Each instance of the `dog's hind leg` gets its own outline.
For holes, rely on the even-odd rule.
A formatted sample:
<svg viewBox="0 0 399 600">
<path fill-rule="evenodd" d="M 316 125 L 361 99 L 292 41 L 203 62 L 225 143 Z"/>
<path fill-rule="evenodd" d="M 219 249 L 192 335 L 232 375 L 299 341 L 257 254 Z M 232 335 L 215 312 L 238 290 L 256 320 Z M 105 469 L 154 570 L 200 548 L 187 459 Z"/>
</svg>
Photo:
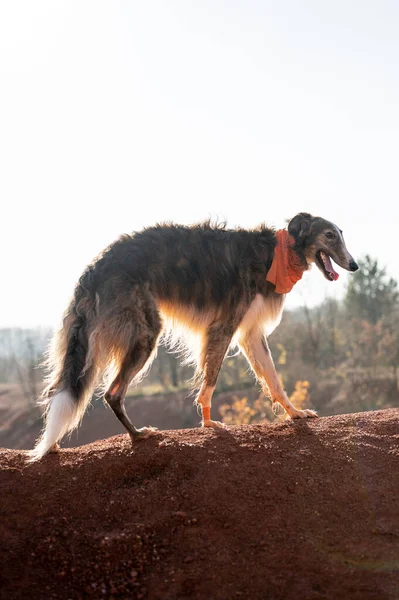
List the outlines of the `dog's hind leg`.
<svg viewBox="0 0 399 600">
<path fill-rule="evenodd" d="M 121 362 L 119 370 L 105 395 L 105 399 L 118 419 L 126 429 L 133 442 L 140 437 L 147 437 L 157 430 L 151 427 L 137 429 L 128 417 L 124 404 L 126 395 L 129 385 L 146 367 L 154 355 L 158 339 L 161 329 L 161 322 L 159 316 L 152 314 L 151 327 L 148 323 L 141 327 L 141 334 L 138 339 L 133 333 L 130 346 Z"/>
<path fill-rule="evenodd" d="M 275 368 L 271 354 L 266 340 L 263 335 L 263 331 L 253 330 L 246 333 L 239 341 L 239 345 L 251 366 L 262 386 L 263 391 L 267 396 L 269 391 L 273 403 L 276 402 L 280 403 L 291 419 L 317 417 L 316 412 L 308 409 L 303 410 L 299 410 L 291 403 L 284 390 Z"/>
<path fill-rule="evenodd" d="M 123 361 L 121 368 L 105 395 L 105 399 L 118 419 L 126 429 L 133 441 L 140 437 L 148 437 L 155 429 L 150 427 L 138 429 L 132 423 L 127 414 L 124 403 L 126 394 L 130 383 L 140 372 L 145 366 L 147 361 L 150 357 L 152 352 L 149 348 L 146 349 L 136 346 L 128 353 Z"/>
</svg>

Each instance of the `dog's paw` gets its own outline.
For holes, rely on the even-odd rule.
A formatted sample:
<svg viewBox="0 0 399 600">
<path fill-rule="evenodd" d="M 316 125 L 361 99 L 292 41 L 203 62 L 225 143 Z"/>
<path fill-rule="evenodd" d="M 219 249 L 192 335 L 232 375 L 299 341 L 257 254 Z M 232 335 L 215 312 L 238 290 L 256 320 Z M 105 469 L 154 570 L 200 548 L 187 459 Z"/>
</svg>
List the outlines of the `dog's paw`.
<svg viewBox="0 0 399 600">
<path fill-rule="evenodd" d="M 60 450 L 60 445 L 57 443 L 56 443 L 50 448 L 49 453 L 58 453 Z"/>
<path fill-rule="evenodd" d="M 219 421 L 215 421 L 208 419 L 202 421 L 202 427 L 224 428 L 226 427 L 225 424 Z"/>
<path fill-rule="evenodd" d="M 316 412 L 312 410 L 308 409 L 303 409 L 305 410 L 296 410 L 290 414 L 289 413 L 289 418 L 292 419 L 298 419 L 313 418 L 317 418 L 318 416 Z"/>
<path fill-rule="evenodd" d="M 153 427 L 149 426 L 150 427 L 143 427 L 139 429 L 136 430 L 135 438 L 131 441 L 138 441 L 136 440 L 146 439 L 157 433 L 159 431 L 158 428 Z"/>
</svg>

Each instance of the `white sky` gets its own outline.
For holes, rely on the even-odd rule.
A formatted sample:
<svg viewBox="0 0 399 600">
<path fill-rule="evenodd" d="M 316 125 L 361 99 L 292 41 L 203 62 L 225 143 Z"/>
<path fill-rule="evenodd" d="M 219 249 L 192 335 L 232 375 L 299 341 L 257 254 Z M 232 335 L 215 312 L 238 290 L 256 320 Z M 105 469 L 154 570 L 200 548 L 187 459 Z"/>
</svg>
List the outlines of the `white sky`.
<svg viewBox="0 0 399 600">
<path fill-rule="evenodd" d="M 399 263 L 397 259 L 399 107 L 399 4 L 393 0 L 366 1 L 212 0 L 73 1 L 5 0 L 0 5 L 0 136 L 1 268 L 0 325 L 56 324 L 76 281 L 87 262 L 120 234 L 164 219 L 187 223 L 212 216 L 226 219 L 229 225 L 253 226 L 262 221 L 278 226 L 302 210 L 334 220 L 344 231 L 349 250 L 355 257 L 367 253 L 378 258 L 399 279 Z M 325 283 L 316 268 L 292 291 L 291 304 L 319 301 L 326 294 L 341 295 L 348 275 L 342 272 L 338 284 Z"/>
</svg>

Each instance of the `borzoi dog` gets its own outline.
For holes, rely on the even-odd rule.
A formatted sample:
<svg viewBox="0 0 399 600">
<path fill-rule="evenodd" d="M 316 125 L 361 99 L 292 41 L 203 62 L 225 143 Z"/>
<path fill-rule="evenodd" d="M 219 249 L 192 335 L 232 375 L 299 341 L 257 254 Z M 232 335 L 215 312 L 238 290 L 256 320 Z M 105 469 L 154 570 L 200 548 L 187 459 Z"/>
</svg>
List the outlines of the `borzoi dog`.
<svg viewBox="0 0 399 600">
<path fill-rule="evenodd" d="M 158 225 L 130 235 L 124 235 L 110 246 L 85 270 L 76 286 L 72 300 L 64 315 L 62 327 L 54 338 L 49 356 L 50 376 L 42 398 L 46 407 L 45 428 L 36 446 L 28 455 L 32 462 L 58 447 L 57 442 L 78 425 L 100 381 L 105 380 L 105 399 L 130 436 L 132 441 L 152 434 L 153 428 L 136 429 L 125 411 L 124 401 L 128 386 L 139 379 L 150 366 L 161 338 L 172 343 L 182 340 L 190 352 L 200 378 L 200 387 L 196 401 L 201 408 L 203 427 L 223 426 L 210 418 L 211 400 L 222 363 L 229 347 L 236 344 L 246 357 L 265 393 L 281 405 L 292 419 L 317 416 L 313 410 L 297 410 L 287 397 L 276 372 L 266 339 L 280 321 L 285 297 L 312 263 L 316 263 L 326 279 L 333 281 L 339 277 L 332 265 L 331 259 L 347 271 L 356 271 L 358 266 L 346 248 L 341 230 L 333 222 L 301 212 L 289 222 L 287 229 L 276 231 L 265 226 L 251 230 L 231 229 L 206 223 L 192 226 Z"/>
</svg>

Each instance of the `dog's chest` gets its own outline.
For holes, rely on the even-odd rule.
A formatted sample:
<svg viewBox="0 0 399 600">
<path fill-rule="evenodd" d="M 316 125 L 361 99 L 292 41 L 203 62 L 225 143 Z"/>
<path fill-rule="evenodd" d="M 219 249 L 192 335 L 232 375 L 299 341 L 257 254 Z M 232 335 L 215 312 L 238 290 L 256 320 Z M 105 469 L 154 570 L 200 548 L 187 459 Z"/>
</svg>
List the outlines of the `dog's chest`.
<svg viewBox="0 0 399 600">
<path fill-rule="evenodd" d="M 260 329 L 264 331 L 266 335 L 270 335 L 280 322 L 284 305 L 285 295 L 275 294 L 271 294 L 266 297 L 260 294 L 257 294 L 249 307 L 242 320 L 238 329 L 238 334 L 240 336 L 254 329 Z"/>
</svg>

